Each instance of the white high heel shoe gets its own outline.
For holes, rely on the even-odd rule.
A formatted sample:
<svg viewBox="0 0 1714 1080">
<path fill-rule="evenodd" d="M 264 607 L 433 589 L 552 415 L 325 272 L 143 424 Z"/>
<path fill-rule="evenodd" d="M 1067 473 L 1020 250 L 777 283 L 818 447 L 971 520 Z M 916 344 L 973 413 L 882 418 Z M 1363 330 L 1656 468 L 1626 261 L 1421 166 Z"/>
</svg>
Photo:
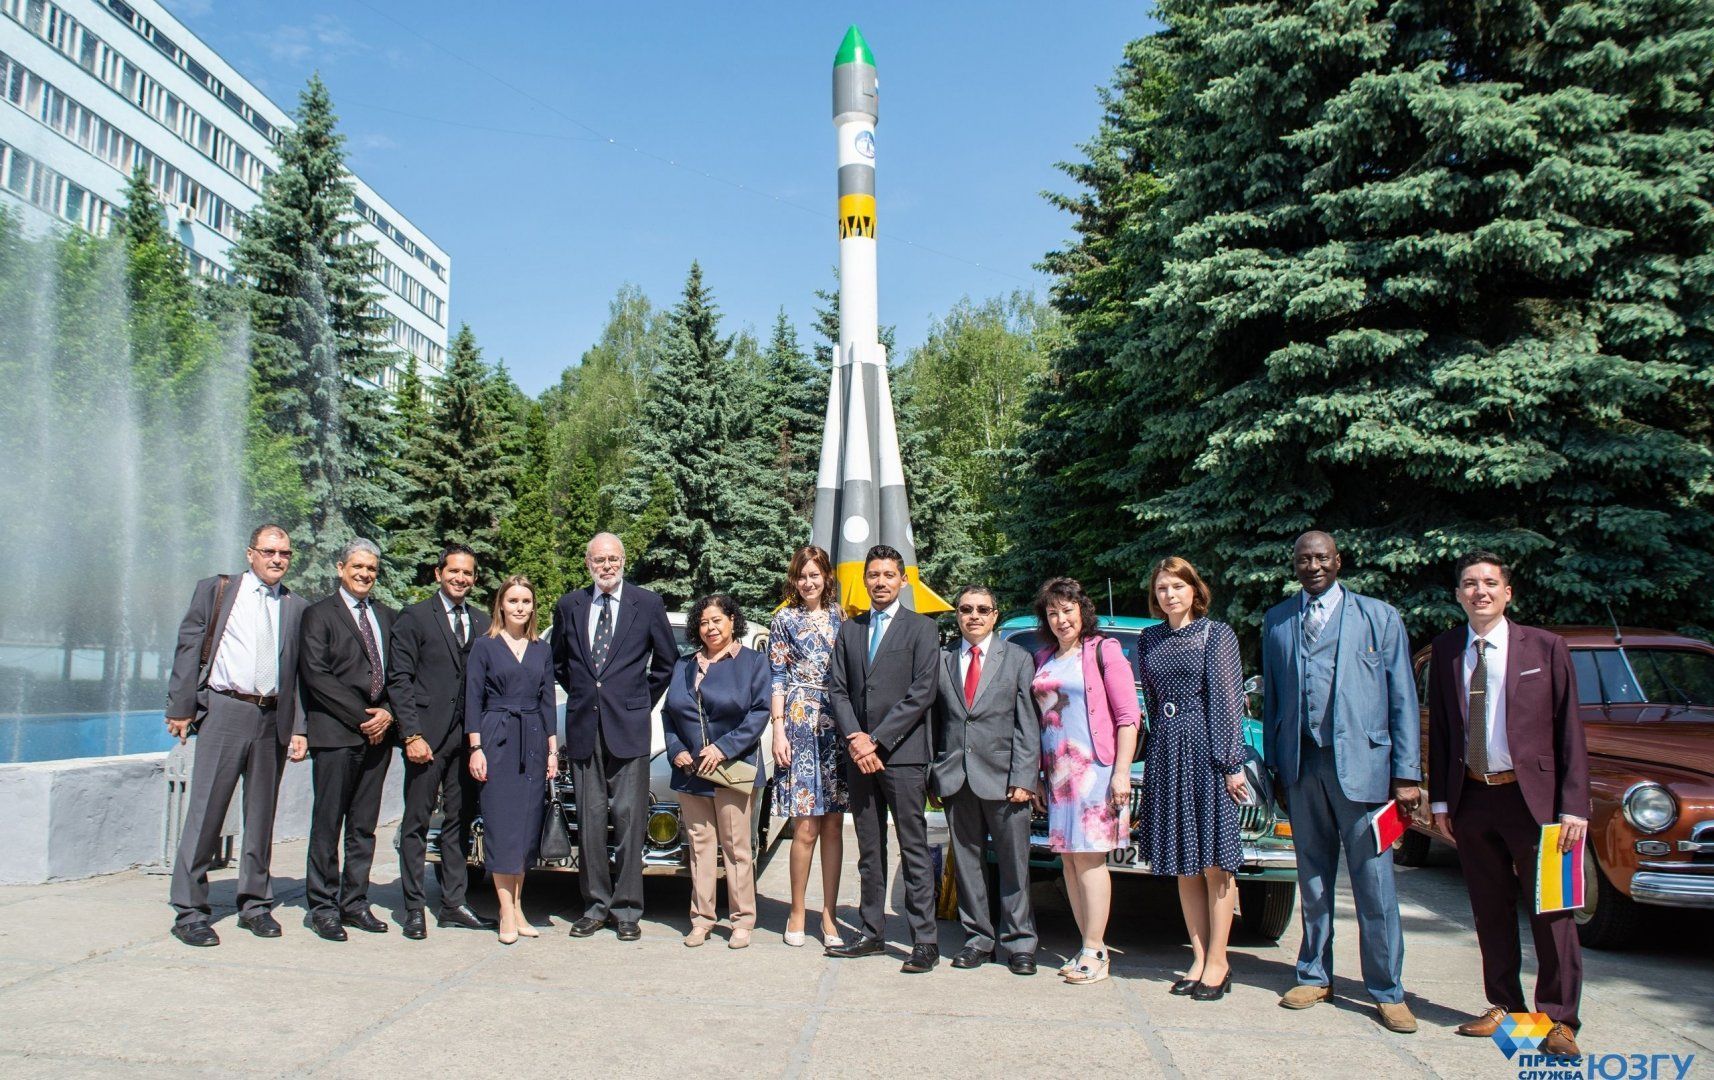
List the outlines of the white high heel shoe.
<svg viewBox="0 0 1714 1080">
<path fill-rule="evenodd" d="M 803 947 L 805 943 L 805 933 L 802 931 L 797 931 L 785 930 L 782 936 L 785 944 L 792 947 Z"/>
</svg>

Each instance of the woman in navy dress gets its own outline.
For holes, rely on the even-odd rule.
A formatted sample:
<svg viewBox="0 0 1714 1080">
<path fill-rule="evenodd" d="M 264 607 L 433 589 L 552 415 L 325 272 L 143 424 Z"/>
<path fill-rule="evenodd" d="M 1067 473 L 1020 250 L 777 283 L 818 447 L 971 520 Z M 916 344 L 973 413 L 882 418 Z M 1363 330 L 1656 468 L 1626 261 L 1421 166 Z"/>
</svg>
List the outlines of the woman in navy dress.
<svg viewBox="0 0 1714 1080">
<path fill-rule="evenodd" d="M 841 947 L 836 908 L 842 861 L 843 816 L 850 804 L 844 776 L 846 754 L 827 703 L 827 680 L 833 647 L 843 620 L 837 597 L 838 586 L 829 554 L 819 546 L 800 547 L 789 563 L 785 601 L 770 623 L 768 649 L 772 673 L 772 755 L 776 769 L 773 814 L 791 820 L 793 833 L 789 864 L 791 904 L 782 940 L 799 948 L 805 943 L 806 897 L 812 861 L 820 843 L 822 896 L 821 930 L 824 948 Z"/>
<path fill-rule="evenodd" d="M 1164 622 L 1144 630 L 1136 656 L 1149 724 L 1145 755 L 1143 814 L 1151 870 L 1158 875 L 1177 875 L 1181 906 L 1194 957 L 1185 978 L 1174 983 L 1170 992 L 1200 1000 L 1219 1000 L 1231 986 L 1226 950 L 1236 901 L 1234 875 L 1240 867 L 1239 800 L 1244 798 L 1241 670 L 1237 637 L 1229 625 L 1206 618 L 1212 592 L 1187 560 L 1171 556 L 1155 566 L 1150 585 L 1150 611 Z"/>
<path fill-rule="evenodd" d="M 537 635 L 536 596 L 528 577 L 510 576 L 497 591 L 489 633 L 473 643 L 466 668 L 466 729 L 470 746 L 469 770 L 479 783 L 486 867 L 493 878 L 499 906 L 499 941 L 508 945 L 539 934 L 524 917 L 521 904 L 524 875 L 537 859 L 547 781 L 557 773 L 557 709 L 550 646 Z"/>
</svg>

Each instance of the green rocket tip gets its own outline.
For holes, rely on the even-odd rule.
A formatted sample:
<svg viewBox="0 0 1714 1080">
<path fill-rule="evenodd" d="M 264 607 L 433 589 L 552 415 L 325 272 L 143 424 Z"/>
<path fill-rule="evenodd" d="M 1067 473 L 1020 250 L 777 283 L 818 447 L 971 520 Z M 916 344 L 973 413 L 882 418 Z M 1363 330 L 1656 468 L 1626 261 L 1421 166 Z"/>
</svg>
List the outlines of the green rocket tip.
<svg viewBox="0 0 1714 1080">
<path fill-rule="evenodd" d="M 875 59 L 871 48 L 857 26 L 853 24 L 849 28 L 839 48 L 834 62 L 836 67 L 848 63 L 863 63 L 875 67 Z"/>
</svg>

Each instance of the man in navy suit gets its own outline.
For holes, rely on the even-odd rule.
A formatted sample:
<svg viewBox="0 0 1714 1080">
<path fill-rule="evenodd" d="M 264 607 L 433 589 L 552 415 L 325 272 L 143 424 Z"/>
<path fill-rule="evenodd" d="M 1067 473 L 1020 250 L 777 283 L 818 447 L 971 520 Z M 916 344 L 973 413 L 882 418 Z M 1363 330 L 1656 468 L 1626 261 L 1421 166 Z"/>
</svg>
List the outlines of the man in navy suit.
<svg viewBox="0 0 1714 1080">
<path fill-rule="evenodd" d="M 566 593 L 557 603 L 551 637 L 556 679 L 568 696 L 565 725 L 578 815 L 580 884 L 587 909 L 569 928 L 573 937 L 586 937 L 611 924 L 622 941 L 639 939 L 643 899 L 642 860 L 648 804 L 648 774 L 653 708 L 667 688 L 678 653 L 663 602 L 657 594 L 623 580 L 625 553 L 618 536 L 601 532 L 588 543 L 585 560 L 594 585 Z M 610 816 L 613 824 L 617 876 L 610 865 L 606 840 Z"/>
<path fill-rule="evenodd" d="M 1573 668 L 1565 641 L 1556 634 L 1511 622 L 1504 616 L 1512 595 L 1511 572 L 1496 554 L 1477 551 L 1458 560 L 1455 594 L 1469 621 L 1438 636 L 1432 644 L 1429 702 L 1429 804 L 1438 828 L 1456 841 L 1482 956 L 1488 1010 L 1456 1029 L 1460 1035 L 1489 1038 L 1510 1013 L 1527 1011 L 1521 984 L 1521 950 L 1517 926 L 1517 902 L 1533 895 L 1542 824 L 1561 824 L 1561 851 L 1570 851 L 1585 838 L 1591 807 L 1588 761 Z M 1581 953 L 1572 910 L 1529 915 L 1538 966 L 1534 1007 L 1554 1022 L 1539 1048 L 1543 1055 L 1576 1056 L 1582 974 Z"/>
<path fill-rule="evenodd" d="M 1294 829 L 1304 931 L 1296 967 L 1297 984 L 1280 1001 L 1285 1008 L 1304 1009 L 1332 998 L 1334 892 L 1340 849 L 1344 850 L 1357 911 L 1363 979 L 1384 1027 L 1399 1033 L 1415 1032 L 1418 1024 L 1404 1001 L 1402 977 L 1403 946 L 1391 850 L 1377 853 L 1369 822 L 1391 797 L 1408 811 L 1420 804 L 1420 711 L 1411 670 L 1408 638 L 1397 610 L 1386 603 L 1357 593 L 1337 581 L 1343 560 L 1332 535 L 1314 530 L 1298 537 L 1293 548 L 1293 566 L 1302 591 L 1268 611 L 1263 624 L 1264 757 L 1277 774 Z"/>
</svg>

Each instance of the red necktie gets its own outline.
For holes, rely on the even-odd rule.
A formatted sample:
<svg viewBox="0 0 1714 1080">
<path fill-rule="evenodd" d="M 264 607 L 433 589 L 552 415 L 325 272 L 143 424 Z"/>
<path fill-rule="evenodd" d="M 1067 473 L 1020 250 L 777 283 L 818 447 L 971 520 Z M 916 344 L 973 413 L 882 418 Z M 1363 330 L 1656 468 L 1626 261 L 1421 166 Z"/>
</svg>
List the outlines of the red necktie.
<svg viewBox="0 0 1714 1080">
<path fill-rule="evenodd" d="M 966 700 L 967 708 L 972 708 L 974 703 L 981 670 L 981 650 L 977 647 L 973 647 L 970 652 L 970 658 L 964 684 L 964 695 Z"/>
</svg>

